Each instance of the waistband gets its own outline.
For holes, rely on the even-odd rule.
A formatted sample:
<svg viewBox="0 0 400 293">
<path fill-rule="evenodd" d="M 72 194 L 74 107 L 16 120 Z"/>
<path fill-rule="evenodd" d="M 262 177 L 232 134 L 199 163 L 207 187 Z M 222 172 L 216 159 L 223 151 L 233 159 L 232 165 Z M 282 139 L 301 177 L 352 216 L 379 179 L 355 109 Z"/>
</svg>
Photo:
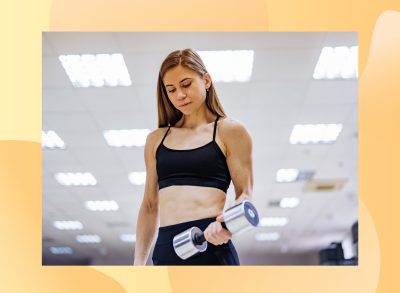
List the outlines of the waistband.
<svg viewBox="0 0 400 293">
<path fill-rule="evenodd" d="M 172 243 L 172 239 L 178 234 L 192 227 L 197 227 L 203 231 L 207 228 L 209 224 L 215 221 L 217 216 L 213 217 L 195 220 L 171 225 L 160 227 L 159 226 L 158 233 L 158 237 L 156 243 L 157 244 Z"/>
</svg>

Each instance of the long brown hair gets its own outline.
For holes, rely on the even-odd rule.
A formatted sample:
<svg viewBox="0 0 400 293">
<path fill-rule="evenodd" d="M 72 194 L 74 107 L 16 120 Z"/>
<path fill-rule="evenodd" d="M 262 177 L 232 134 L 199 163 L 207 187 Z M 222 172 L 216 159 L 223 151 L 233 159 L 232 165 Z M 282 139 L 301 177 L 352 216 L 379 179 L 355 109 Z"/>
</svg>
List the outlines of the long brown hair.
<svg viewBox="0 0 400 293">
<path fill-rule="evenodd" d="M 166 72 L 176 66 L 181 65 L 196 72 L 202 77 L 207 71 L 203 62 L 198 54 L 192 49 L 188 48 L 188 49 L 174 51 L 169 54 L 162 63 L 160 69 L 158 78 L 157 89 L 158 119 L 158 127 L 165 127 L 169 125 L 173 126 L 180 120 L 183 115 L 183 113 L 176 109 L 170 101 L 168 97 L 167 92 L 162 80 Z M 220 104 L 213 82 L 211 85 L 206 95 L 206 100 L 205 102 L 207 107 L 212 113 L 221 117 L 225 117 L 226 115 L 221 104 Z"/>
</svg>

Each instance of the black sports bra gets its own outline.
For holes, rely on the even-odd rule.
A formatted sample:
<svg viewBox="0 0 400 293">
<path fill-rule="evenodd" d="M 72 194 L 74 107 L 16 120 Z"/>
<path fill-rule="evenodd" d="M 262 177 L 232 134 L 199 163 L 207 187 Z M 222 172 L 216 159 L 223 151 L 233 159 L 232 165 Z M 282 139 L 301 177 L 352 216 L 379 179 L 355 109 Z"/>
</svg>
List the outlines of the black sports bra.
<svg viewBox="0 0 400 293">
<path fill-rule="evenodd" d="M 214 122 L 214 127 L 213 140 L 205 145 L 193 149 L 181 150 L 171 149 L 166 147 L 163 143 L 168 133 L 171 126 L 169 127 L 156 151 L 156 167 L 158 178 L 159 189 L 175 185 L 186 185 L 212 187 L 217 188 L 225 192 L 229 187 L 231 179 L 225 156 L 218 145 L 215 140 L 217 122 L 219 118 L 219 115 Z"/>
</svg>

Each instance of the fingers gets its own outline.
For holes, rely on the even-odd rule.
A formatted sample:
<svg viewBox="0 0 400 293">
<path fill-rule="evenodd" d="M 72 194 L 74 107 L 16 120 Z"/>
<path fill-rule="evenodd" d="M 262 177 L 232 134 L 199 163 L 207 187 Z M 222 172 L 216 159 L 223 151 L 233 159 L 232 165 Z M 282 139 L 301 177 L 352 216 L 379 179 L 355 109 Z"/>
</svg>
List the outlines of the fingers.
<svg viewBox="0 0 400 293">
<path fill-rule="evenodd" d="M 231 238 L 232 236 L 231 232 L 223 228 L 219 222 L 212 222 L 207 228 L 204 232 L 204 235 L 207 241 L 215 245 L 219 245 L 227 243 Z"/>
<path fill-rule="evenodd" d="M 224 238 L 222 229 L 217 225 L 213 225 L 211 231 L 210 230 L 211 238 L 215 243 L 219 245 L 224 243 L 225 239 Z"/>
<path fill-rule="evenodd" d="M 224 217 L 222 213 L 221 215 L 217 216 L 216 221 L 221 222 L 225 221 L 224 220 Z"/>
</svg>

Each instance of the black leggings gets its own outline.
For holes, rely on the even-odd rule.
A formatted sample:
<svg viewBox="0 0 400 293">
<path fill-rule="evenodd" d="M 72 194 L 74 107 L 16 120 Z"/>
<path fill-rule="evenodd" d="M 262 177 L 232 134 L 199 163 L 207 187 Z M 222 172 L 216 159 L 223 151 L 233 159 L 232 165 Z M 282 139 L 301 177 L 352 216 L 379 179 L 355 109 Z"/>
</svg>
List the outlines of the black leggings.
<svg viewBox="0 0 400 293">
<path fill-rule="evenodd" d="M 181 259 L 175 252 L 173 246 L 173 240 L 174 236 L 194 226 L 198 227 L 203 231 L 207 228 L 209 224 L 215 221 L 215 217 L 209 218 L 191 221 L 178 224 L 161 227 L 159 227 L 158 237 L 154 249 L 152 259 L 154 265 L 240 265 L 238 255 L 232 241 L 230 240 L 225 244 L 219 245 L 215 245 L 208 243 L 207 251 L 192 256 L 185 260 Z"/>
</svg>

